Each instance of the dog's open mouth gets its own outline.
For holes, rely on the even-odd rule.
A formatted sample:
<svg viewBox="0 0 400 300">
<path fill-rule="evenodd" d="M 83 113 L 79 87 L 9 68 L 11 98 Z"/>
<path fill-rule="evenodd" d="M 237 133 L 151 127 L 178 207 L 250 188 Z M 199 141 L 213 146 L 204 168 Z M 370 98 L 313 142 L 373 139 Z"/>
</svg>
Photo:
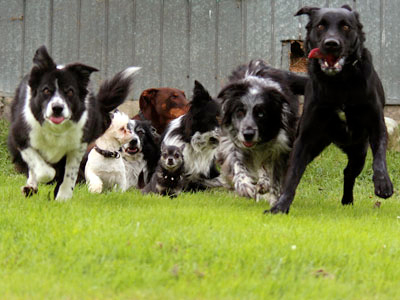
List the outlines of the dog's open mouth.
<svg viewBox="0 0 400 300">
<path fill-rule="evenodd" d="M 62 122 L 66 119 L 62 116 L 57 116 L 59 117 L 54 116 L 50 116 L 52 117 L 49 117 L 49 119 L 52 123 L 57 124 L 63 123 Z"/>
<path fill-rule="evenodd" d="M 133 155 L 139 152 L 140 151 L 138 147 L 127 147 L 129 148 L 125 148 L 125 152 L 130 155 Z"/>
<path fill-rule="evenodd" d="M 328 75 L 334 75 L 342 71 L 343 66 L 345 61 L 345 57 L 341 56 L 337 57 L 332 54 L 323 54 L 319 48 L 315 48 L 310 51 L 310 52 L 308 56 L 309 59 L 313 58 L 318 59 L 321 67 L 321 70 Z"/>
</svg>

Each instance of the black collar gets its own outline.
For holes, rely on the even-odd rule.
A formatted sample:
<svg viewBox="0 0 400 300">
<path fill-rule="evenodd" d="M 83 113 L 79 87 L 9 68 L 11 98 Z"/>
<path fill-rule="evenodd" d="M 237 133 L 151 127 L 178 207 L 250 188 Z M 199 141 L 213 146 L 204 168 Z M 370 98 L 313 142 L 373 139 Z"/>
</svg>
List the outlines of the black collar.
<svg viewBox="0 0 400 300">
<path fill-rule="evenodd" d="M 182 177 L 181 175 L 183 171 L 183 163 L 180 167 L 173 171 L 170 171 L 166 169 L 162 168 L 162 177 L 166 180 L 174 181 L 178 181 L 182 179 Z"/>
<path fill-rule="evenodd" d="M 120 157 L 120 153 L 122 150 L 122 148 L 119 149 L 119 151 L 112 151 L 104 150 L 100 148 L 96 145 L 94 148 L 98 153 L 107 158 L 118 158 Z"/>
</svg>

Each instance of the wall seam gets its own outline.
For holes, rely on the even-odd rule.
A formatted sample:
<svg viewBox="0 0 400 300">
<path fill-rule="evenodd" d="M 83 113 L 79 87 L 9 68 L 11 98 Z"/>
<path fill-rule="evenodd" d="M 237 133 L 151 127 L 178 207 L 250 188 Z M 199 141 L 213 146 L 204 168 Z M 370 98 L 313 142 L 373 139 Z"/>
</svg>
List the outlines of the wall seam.
<svg viewBox="0 0 400 300">
<path fill-rule="evenodd" d="M 159 64 L 160 68 L 159 85 L 162 86 L 163 84 L 163 76 L 164 78 L 163 69 L 163 54 L 164 48 L 163 50 L 163 45 L 164 31 L 163 33 L 164 27 L 164 0 L 161 0 L 160 15 L 160 51 Z"/>
<path fill-rule="evenodd" d="M 24 75 L 24 71 L 25 55 L 25 50 L 26 44 L 25 46 L 26 40 L 25 42 L 26 34 L 26 0 L 23 0 L 22 15 L 22 29 L 21 44 L 22 42 L 21 49 L 21 58 L 20 77 L 21 80 Z"/>
</svg>

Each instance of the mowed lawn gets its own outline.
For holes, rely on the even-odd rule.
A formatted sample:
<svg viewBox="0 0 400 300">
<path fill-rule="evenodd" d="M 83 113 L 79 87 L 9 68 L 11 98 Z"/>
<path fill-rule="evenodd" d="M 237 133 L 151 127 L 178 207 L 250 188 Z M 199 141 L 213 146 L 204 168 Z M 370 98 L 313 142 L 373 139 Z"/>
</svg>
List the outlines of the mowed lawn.
<svg viewBox="0 0 400 300">
<path fill-rule="evenodd" d="M 346 162 L 345 156 L 334 147 L 330 147 L 310 165 L 300 185 L 289 215 L 262 215 L 268 204 L 242 198 L 221 189 L 194 194 L 184 194 L 173 200 L 156 196 L 143 196 L 135 190 L 124 193 L 112 192 L 100 195 L 90 195 L 84 185 L 75 190 L 73 199 L 63 204 L 48 200 L 54 187 L 42 185 L 38 194 L 26 200 L 19 191 L 26 178 L 14 173 L 5 148 L 6 123 L 2 121 L 0 139 L 0 214 L 0 299 L 400 299 L 400 199 L 397 191 L 400 175 L 400 153 L 388 152 L 388 167 L 396 189 L 394 196 L 386 201 L 374 197 L 370 153 L 365 169 L 356 182 L 354 206 L 342 207 L 340 203 L 342 191 L 342 172 Z"/>
</svg>

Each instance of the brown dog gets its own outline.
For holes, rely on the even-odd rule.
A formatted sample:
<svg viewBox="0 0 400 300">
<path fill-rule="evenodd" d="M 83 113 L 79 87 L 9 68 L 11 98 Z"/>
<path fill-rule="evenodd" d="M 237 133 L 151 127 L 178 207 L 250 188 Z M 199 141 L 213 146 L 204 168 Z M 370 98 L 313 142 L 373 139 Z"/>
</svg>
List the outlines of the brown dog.
<svg viewBox="0 0 400 300">
<path fill-rule="evenodd" d="M 150 120 L 152 125 L 157 131 L 157 133 L 161 135 L 170 121 L 186 113 L 189 108 L 189 104 L 183 91 L 174 88 L 163 87 L 159 88 L 152 88 L 144 90 L 140 97 L 139 102 L 140 112 L 132 119 L 139 120 Z"/>
</svg>

